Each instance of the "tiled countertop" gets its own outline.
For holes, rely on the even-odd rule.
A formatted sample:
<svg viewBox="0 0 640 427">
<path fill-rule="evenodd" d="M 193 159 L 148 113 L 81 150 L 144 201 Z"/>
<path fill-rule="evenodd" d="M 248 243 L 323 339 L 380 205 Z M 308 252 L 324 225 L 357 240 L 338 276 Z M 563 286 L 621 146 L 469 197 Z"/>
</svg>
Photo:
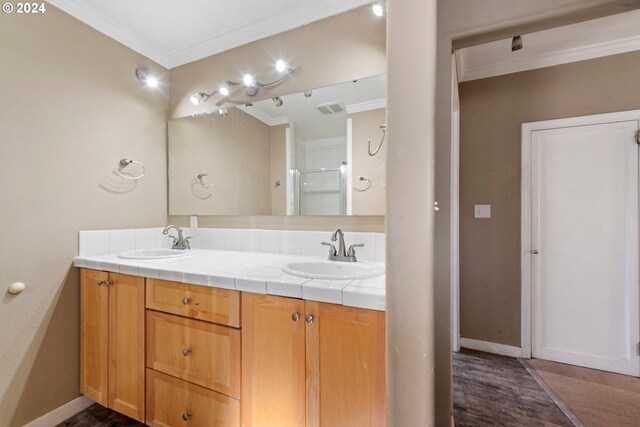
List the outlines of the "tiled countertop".
<svg viewBox="0 0 640 427">
<path fill-rule="evenodd" d="M 361 280 L 337 280 L 331 281 L 300 278 L 282 272 L 281 267 L 290 262 L 300 260 L 308 261 L 326 259 L 317 257 L 303 256 L 291 256 L 279 254 L 202 249 L 194 249 L 194 255 L 170 259 L 142 260 L 119 259 L 116 255 L 79 256 L 74 259 L 74 266 L 125 274 L 242 291 L 283 296 L 377 310 L 385 311 L 385 276 Z M 357 261 L 361 263 L 385 265 L 384 263 L 369 261 Z"/>
</svg>

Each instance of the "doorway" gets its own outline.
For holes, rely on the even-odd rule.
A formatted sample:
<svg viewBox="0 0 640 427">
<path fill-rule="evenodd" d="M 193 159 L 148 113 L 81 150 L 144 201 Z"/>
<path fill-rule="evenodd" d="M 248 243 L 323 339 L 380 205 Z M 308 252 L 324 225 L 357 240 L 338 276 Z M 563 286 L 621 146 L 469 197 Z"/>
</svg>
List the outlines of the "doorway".
<svg viewBox="0 0 640 427">
<path fill-rule="evenodd" d="M 637 138 L 640 120 L 640 110 L 522 124 L 522 301 L 523 349 L 526 356 L 635 376 L 640 376 L 640 356 L 638 351 L 640 320 L 639 314 L 638 247 L 638 147 Z"/>
</svg>

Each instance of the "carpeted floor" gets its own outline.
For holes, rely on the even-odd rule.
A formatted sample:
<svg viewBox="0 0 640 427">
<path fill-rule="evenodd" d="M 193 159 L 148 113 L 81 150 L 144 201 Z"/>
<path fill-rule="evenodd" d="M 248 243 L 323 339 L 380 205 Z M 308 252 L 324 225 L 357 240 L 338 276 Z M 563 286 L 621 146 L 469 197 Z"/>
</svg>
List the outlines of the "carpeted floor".
<svg viewBox="0 0 640 427">
<path fill-rule="evenodd" d="M 547 385 L 586 427 L 640 427 L 640 379 L 633 377 L 563 364 L 539 359 L 532 359 L 527 362 L 534 369 Z"/>
<path fill-rule="evenodd" d="M 538 384 L 517 359 L 463 349 L 462 353 L 453 353 L 453 383 L 454 417 L 456 427 L 510 426 L 517 427 L 542 426 L 574 426 L 554 402 Z"/>
</svg>

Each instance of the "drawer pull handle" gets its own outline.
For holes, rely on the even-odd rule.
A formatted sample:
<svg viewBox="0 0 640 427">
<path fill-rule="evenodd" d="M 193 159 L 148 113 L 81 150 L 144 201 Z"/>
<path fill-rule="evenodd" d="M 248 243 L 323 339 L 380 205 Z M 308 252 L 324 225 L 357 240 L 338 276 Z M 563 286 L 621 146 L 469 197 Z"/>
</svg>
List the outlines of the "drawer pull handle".
<svg viewBox="0 0 640 427">
<path fill-rule="evenodd" d="M 188 421 L 192 415 L 190 411 L 188 411 L 182 414 L 182 418 L 184 421 Z"/>
<path fill-rule="evenodd" d="M 187 348 L 182 350 L 184 351 L 182 352 L 184 356 L 188 356 L 192 353 L 192 349 L 191 348 Z"/>
<path fill-rule="evenodd" d="M 302 315 L 298 312 L 294 312 L 291 317 L 294 322 L 298 322 L 300 320 L 301 316 Z"/>
<path fill-rule="evenodd" d="M 306 323 L 310 324 L 314 322 L 315 318 L 313 314 L 310 314 L 305 317 Z"/>
<path fill-rule="evenodd" d="M 182 303 L 185 305 L 187 305 L 192 302 L 191 298 L 187 298 L 189 297 L 182 299 Z"/>
</svg>

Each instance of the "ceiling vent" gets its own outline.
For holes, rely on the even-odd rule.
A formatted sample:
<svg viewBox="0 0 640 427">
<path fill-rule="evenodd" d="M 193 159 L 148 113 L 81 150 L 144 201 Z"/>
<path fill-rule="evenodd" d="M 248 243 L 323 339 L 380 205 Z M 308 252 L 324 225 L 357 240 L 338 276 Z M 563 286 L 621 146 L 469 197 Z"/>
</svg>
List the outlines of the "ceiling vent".
<svg viewBox="0 0 640 427">
<path fill-rule="evenodd" d="M 345 111 L 344 107 L 341 103 L 337 102 L 333 102 L 329 103 L 321 104 L 316 107 L 321 113 L 326 115 L 330 114 L 339 113 Z"/>
</svg>

